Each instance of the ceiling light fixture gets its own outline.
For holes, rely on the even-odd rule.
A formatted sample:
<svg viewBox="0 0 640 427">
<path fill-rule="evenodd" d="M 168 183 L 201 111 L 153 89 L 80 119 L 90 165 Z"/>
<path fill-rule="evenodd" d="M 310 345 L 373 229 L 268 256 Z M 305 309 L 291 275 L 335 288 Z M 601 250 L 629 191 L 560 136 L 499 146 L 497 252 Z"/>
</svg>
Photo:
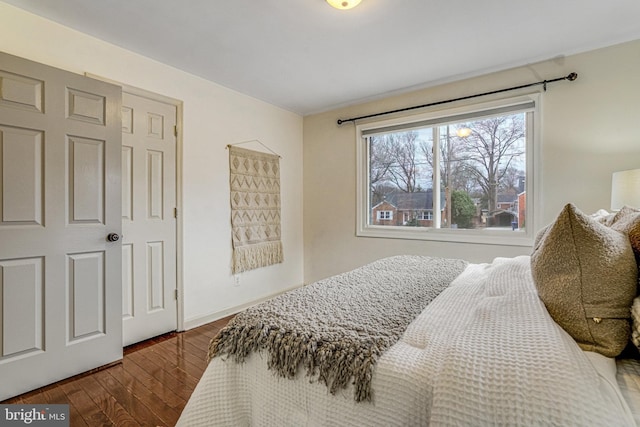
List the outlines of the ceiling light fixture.
<svg viewBox="0 0 640 427">
<path fill-rule="evenodd" d="M 350 9 L 358 5 L 361 1 L 362 0 L 326 0 L 331 6 L 337 9 L 345 10 Z"/>
</svg>

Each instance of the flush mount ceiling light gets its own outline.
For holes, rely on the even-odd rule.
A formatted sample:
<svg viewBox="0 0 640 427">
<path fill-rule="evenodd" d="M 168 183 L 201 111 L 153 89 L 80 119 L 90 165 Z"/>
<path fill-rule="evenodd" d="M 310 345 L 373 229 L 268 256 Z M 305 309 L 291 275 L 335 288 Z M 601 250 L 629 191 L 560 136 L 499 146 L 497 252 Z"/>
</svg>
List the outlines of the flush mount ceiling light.
<svg viewBox="0 0 640 427">
<path fill-rule="evenodd" d="M 361 1 L 362 0 L 326 0 L 332 7 L 343 10 L 350 9 L 358 5 Z"/>
</svg>

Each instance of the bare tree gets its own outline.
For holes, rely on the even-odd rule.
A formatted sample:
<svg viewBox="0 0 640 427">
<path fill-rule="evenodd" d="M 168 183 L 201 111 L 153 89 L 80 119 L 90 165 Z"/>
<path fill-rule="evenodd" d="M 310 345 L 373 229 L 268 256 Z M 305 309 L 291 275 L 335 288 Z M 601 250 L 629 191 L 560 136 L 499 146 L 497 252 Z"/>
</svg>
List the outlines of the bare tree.
<svg viewBox="0 0 640 427">
<path fill-rule="evenodd" d="M 386 144 L 383 138 L 374 136 L 369 140 L 369 163 L 370 167 L 369 176 L 369 182 L 373 206 L 381 202 L 388 187 L 389 169 L 394 162 L 392 155 L 390 154 L 388 144 Z"/>
<path fill-rule="evenodd" d="M 405 132 L 389 134 L 372 137 L 371 144 L 371 156 L 370 160 L 371 164 L 370 178 L 373 192 L 373 185 L 380 182 L 389 182 L 399 189 L 405 192 L 415 192 L 419 189 L 418 181 L 422 167 L 422 161 L 418 150 L 419 134 L 414 131 L 409 131 Z"/>
<path fill-rule="evenodd" d="M 509 166 L 509 167 L 505 169 L 502 180 L 499 183 L 498 188 L 500 192 L 504 192 L 509 190 L 513 190 L 517 193 L 519 193 L 520 182 L 521 178 L 525 175 L 524 171 L 519 168 L 513 166 Z"/>
<path fill-rule="evenodd" d="M 524 114 L 514 114 L 514 115 L 495 117 L 477 121 L 470 123 L 471 135 L 466 138 L 465 148 L 468 165 L 478 184 L 487 196 L 489 212 L 495 211 L 497 204 L 498 188 L 504 177 L 514 168 L 525 152 L 525 143 L 524 139 L 525 133 Z"/>
<path fill-rule="evenodd" d="M 440 128 L 440 163 L 439 168 L 441 181 L 441 185 L 452 189 L 464 191 L 470 194 L 477 193 L 479 190 L 475 176 L 469 169 L 466 145 L 466 137 L 457 136 L 455 132 L 456 128 L 450 129 L 449 125 Z M 421 141 L 419 147 L 423 155 L 433 170 L 434 165 L 433 160 L 433 141 L 430 139 L 425 141 Z"/>
</svg>

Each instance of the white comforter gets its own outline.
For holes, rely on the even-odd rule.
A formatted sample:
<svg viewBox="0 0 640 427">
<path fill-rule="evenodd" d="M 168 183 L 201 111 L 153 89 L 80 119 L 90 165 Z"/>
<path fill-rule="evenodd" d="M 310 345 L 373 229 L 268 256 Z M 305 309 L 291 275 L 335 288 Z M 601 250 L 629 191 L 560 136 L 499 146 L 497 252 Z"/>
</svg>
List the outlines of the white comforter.
<svg viewBox="0 0 640 427">
<path fill-rule="evenodd" d="M 310 381 L 301 371 L 296 380 L 282 379 L 267 369 L 265 357 L 259 353 L 252 354 L 243 365 L 216 357 L 209 365 L 178 422 L 180 426 L 345 426 L 499 425 L 612 426 L 635 425 L 626 404 L 619 397 L 617 385 L 608 383 L 577 345 L 550 317 L 537 295 L 531 276 L 528 256 L 510 259 L 500 258 L 489 264 L 472 264 L 414 320 L 402 338 L 379 359 L 372 381 L 373 401 L 356 403 L 350 388 L 335 395 L 329 394 L 325 385 Z"/>
</svg>

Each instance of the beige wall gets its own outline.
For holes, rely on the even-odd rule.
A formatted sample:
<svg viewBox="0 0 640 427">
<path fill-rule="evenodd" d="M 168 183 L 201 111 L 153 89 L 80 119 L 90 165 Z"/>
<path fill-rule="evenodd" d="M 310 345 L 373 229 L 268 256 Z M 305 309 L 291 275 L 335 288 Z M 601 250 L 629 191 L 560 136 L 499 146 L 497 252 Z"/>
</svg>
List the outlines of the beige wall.
<svg viewBox="0 0 640 427">
<path fill-rule="evenodd" d="M 302 117 L 241 94 L 28 13 L 0 2 L 0 50 L 15 55 L 80 74 L 87 72 L 184 101 L 183 161 L 184 291 L 184 316 L 187 327 L 226 315 L 229 311 L 303 283 L 302 199 Z M 259 139 L 281 156 L 282 204 L 282 236 L 285 254 L 285 263 L 241 274 L 240 286 L 235 286 L 230 271 L 231 247 L 227 144 Z M 260 149 L 260 145 L 245 147 Z"/>
<path fill-rule="evenodd" d="M 640 40 L 629 43 L 465 80 L 311 116 L 304 117 L 304 217 L 305 283 L 350 269 L 381 257 L 397 254 L 421 254 L 434 256 L 459 257 L 475 262 L 491 261 L 494 257 L 529 254 L 532 248 L 355 237 L 356 217 L 356 154 L 355 127 L 351 124 L 337 126 L 336 120 L 490 91 L 566 75 L 573 71 L 580 75 L 576 82 L 561 82 L 550 85 L 542 97 L 541 173 L 542 195 L 542 225 L 552 221 L 564 204 L 572 202 L 586 212 L 609 207 L 611 172 L 640 167 Z"/>
</svg>

